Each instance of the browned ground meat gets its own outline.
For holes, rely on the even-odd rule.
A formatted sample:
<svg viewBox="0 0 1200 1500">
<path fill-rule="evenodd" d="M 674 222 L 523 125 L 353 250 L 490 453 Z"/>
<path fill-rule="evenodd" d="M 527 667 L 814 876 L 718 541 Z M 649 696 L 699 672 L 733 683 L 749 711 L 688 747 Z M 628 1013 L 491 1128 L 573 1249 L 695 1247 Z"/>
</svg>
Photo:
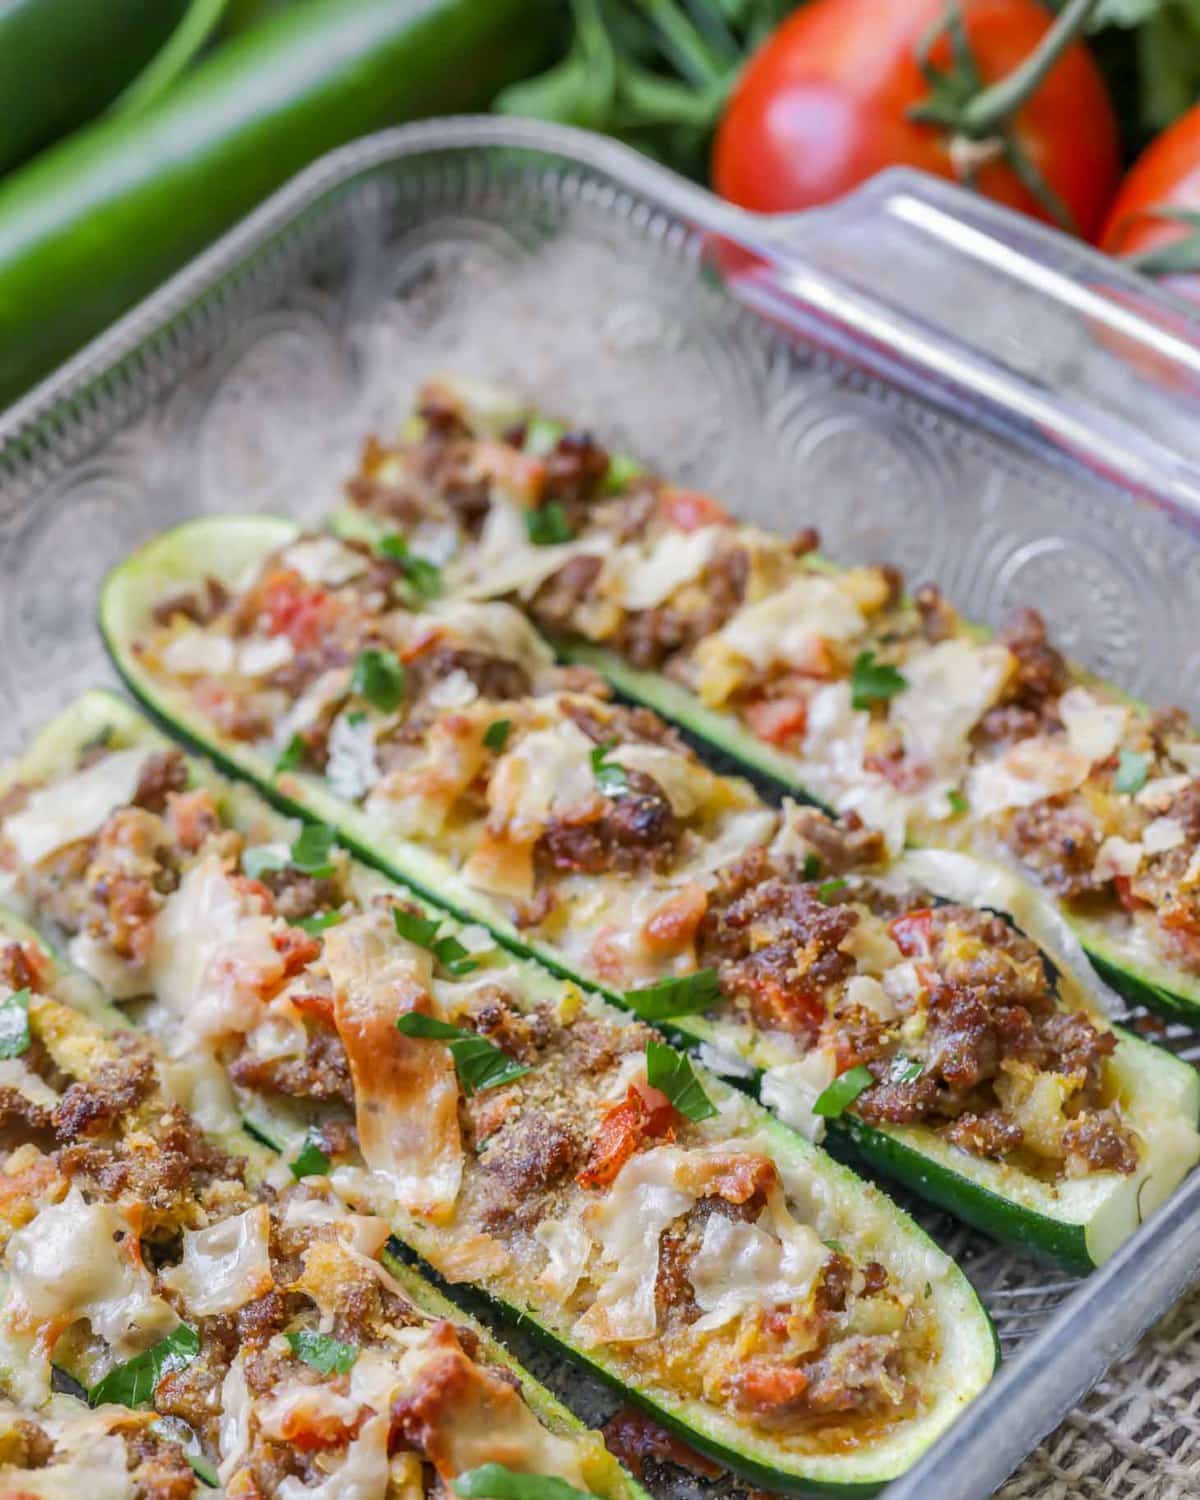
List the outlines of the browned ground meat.
<svg viewBox="0 0 1200 1500">
<path fill-rule="evenodd" d="M 56 1133 L 63 1144 L 70 1144 L 82 1138 L 110 1132 L 122 1116 L 150 1095 L 157 1083 L 152 1058 L 132 1039 L 121 1034 L 115 1040 L 123 1055 L 120 1060 L 102 1065 L 91 1080 L 73 1082 L 59 1099 L 53 1111 L 53 1122 Z"/>
<path fill-rule="evenodd" d="M 611 461 L 607 452 L 587 431 L 569 431 L 562 436 L 544 460 L 545 470 L 543 493 L 545 500 L 567 504 L 569 513 L 573 502 L 586 502 L 592 499 L 608 472 Z M 579 516 L 575 525 L 581 525 L 585 517 Z"/>
<path fill-rule="evenodd" d="M 602 1428 L 606 1447 L 637 1478 L 645 1478 L 647 1464 L 669 1463 L 709 1479 L 719 1478 L 722 1471 L 712 1460 L 690 1448 L 671 1432 L 655 1423 L 643 1413 L 631 1407 L 621 1407 Z"/>
<path fill-rule="evenodd" d="M 1111 1115 L 1104 1113 L 1086 1114 L 1069 1124 L 1064 1133 L 1064 1147 L 1068 1154 L 1079 1156 L 1091 1170 L 1108 1170 L 1130 1175 L 1136 1170 L 1138 1162 L 1137 1154 L 1128 1132 L 1121 1127 Z"/>
<path fill-rule="evenodd" d="M 633 873 L 649 869 L 662 872 L 674 862 L 683 827 L 664 791 L 651 777 L 637 770 L 628 770 L 625 790 L 605 799 L 602 815 L 582 823 L 553 818 L 536 845 L 535 857 L 542 870 L 601 874 L 610 871 Z"/>
<path fill-rule="evenodd" d="M 532 691 L 532 683 L 528 675 L 518 663 L 480 651 L 439 645 L 408 663 L 410 687 L 410 700 L 418 698 L 444 680 L 454 671 L 461 671 L 471 680 L 482 697 L 497 701 L 524 697 Z"/>
<path fill-rule="evenodd" d="M 195 1476 L 179 1443 L 144 1429 L 126 1438 L 127 1460 L 132 1480 L 135 1500 L 192 1500 L 196 1490 Z"/>
<path fill-rule="evenodd" d="M 587 596 L 602 570 L 603 562 L 601 557 L 590 554 L 583 554 L 570 559 L 539 587 L 530 603 L 530 613 L 538 624 L 552 631 L 565 632 L 570 630 L 576 609 Z"/>
<path fill-rule="evenodd" d="M 201 1188 L 208 1183 L 241 1180 L 245 1164 L 208 1143 L 185 1113 L 176 1106 L 168 1107 L 155 1121 L 152 1150 L 140 1142 L 95 1143 L 86 1141 L 66 1146 L 57 1153 L 58 1165 L 66 1177 L 93 1185 L 104 1196 L 113 1199 L 126 1195 L 140 1199 L 152 1213 L 168 1218 L 186 1207 Z"/>
<path fill-rule="evenodd" d="M 913 600 L 920 617 L 923 637 L 932 645 L 948 639 L 955 633 L 957 622 L 955 612 L 942 595 L 936 583 L 925 583 L 916 590 Z"/>
<path fill-rule="evenodd" d="M 1026 865 L 1035 871 L 1043 882 L 1058 894 L 1070 898 L 1081 896 L 1102 886 L 1092 874 L 1101 841 L 1100 834 L 1089 815 L 1065 798 L 1051 798 L 1017 811 L 1010 816 L 1002 833 L 1006 845 Z"/>
<path fill-rule="evenodd" d="M 497 1179 L 497 1186 L 487 1189 L 493 1200 L 492 1219 L 507 1222 L 536 1222 L 540 1212 L 541 1195 L 573 1175 L 580 1155 L 581 1145 L 578 1129 L 570 1122 L 541 1110 L 527 1108 L 511 1117 L 492 1140 L 480 1163 L 482 1170 Z"/>
<path fill-rule="evenodd" d="M 1045 621 L 1036 609 L 1022 609 L 998 635 L 1016 659 L 1016 669 L 999 703 L 984 715 L 978 730 L 979 737 L 999 742 L 1008 742 L 1035 734 L 1044 728 L 1057 726 L 1057 700 L 1070 684 L 1066 659 L 1049 641 Z"/>
<path fill-rule="evenodd" d="M 820 876 L 841 875 L 850 870 L 882 862 L 885 855 L 884 835 L 877 830 L 866 827 L 857 813 L 851 812 L 832 818 L 813 807 L 797 807 L 789 817 L 794 828 L 817 851 Z"/>
<path fill-rule="evenodd" d="M 321 1029 L 310 1033 L 305 1057 L 299 1058 L 292 1056 L 261 1058 L 245 1051 L 227 1066 L 233 1083 L 251 1090 L 261 1090 L 294 1098 L 324 1101 L 341 1101 L 354 1108 L 354 1093 L 344 1046 L 337 1034 Z"/>
<path fill-rule="evenodd" d="M 1172 798 L 1167 815 L 1180 822 L 1184 829 L 1187 843 L 1193 846 L 1200 840 L 1200 779 L 1193 779 Z"/>
<path fill-rule="evenodd" d="M 212 622 L 229 603 L 229 593 L 215 577 L 208 576 L 199 585 L 169 596 L 154 607 L 152 613 L 155 623 L 166 626 L 176 617 L 181 617 L 198 625 L 205 625 Z"/>
<path fill-rule="evenodd" d="M 338 904 L 337 888 L 332 880 L 304 874 L 293 866 L 287 865 L 280 869 L 263 871 L 259 878 L 274 896 L 276 912 L 288 922 L 295 923 L 329 910 Z"/>
<path fill-rule="evenodd" d="M 748 1009 L 757 1025 L 813 1036 L 825 1017 L 824 990 L 853 973 L 854 958 L 839 949 L 858 921 L 858 915 L 846 906 L 824 904 L 811 886 L 779 878 L 765 851 L 757 848 L 720 872 L 697 937 L 697 963 L 718 969 L 723 994 Z"/>
<path fill-rule="evenodd" d="M 158 752 L 149 757 L 142 770 L 132 801 L 134 805 L 159 815 L 164 812 L 169 794 L 185 791 L 189 774 L 181 751 L 172 749 Z"/>
<path fill-rule="evenodd" d="M 614 648 L 637 668 L 651 669 L 659 667 L 674 653 L 687 650 L 722 627 L 742 603 L 750 573 L 750 556 L 745 548 L 735 543 L 722 547 L 710 563 L 705 584 L 706 607 L 686 614 L 668 605 L 627 614 L 613 640 Z"/>
<path fill-rule="evenodd" d="M 1023 1130 L 996 1109 L 982 1115 L 966 1112 L 946 1125 L 943 1134 L 951 1143 L 975 1154 L 992 1157 L 1000 1157 L 1020 1147 L 1023 1142 Z"/>
<path fill-rule="evenodd" d="M 579 729 L 597 744 L 607 744 L 615 739 L 619 744 L 640 743 L 660 745 L 685 754 L 692 754 L 676 729 L 664 721 L 650 709 L 616 704 L 607 706 L 603 714 L 593 711 L 587 704 L 568 698 L 563 701 L 563 711 Z"/>
</svg>

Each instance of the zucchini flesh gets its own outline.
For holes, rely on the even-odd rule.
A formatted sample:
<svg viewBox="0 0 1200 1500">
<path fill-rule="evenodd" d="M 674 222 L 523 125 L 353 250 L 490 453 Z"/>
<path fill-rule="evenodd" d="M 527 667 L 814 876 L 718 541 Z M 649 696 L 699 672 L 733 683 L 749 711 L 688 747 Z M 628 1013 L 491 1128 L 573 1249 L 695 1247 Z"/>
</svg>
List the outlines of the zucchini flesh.
<svg viewBox="0 0 1200 1500">
<path fill-rule="evenodd" d="M 590 1430 L 505 1350 L 484 1325 L 450 1300 L 428 1277 L 387 1248 L 380 1257 L 413 1305 L 432 1318 L 469 1326 L 478 1339 L 483 1363 L 498 1366 L 514 1376 L 527 1405 L 544 1426 L 554 1433 L 574 1437 Z M 108 1033 L 132 1029 L 131 1020 L 106 998 L 91 978 L 67 964 L 36 930 L 14 912 L 0 906 L 0 941 L 15 941 L 38 948 L 51 961 L 56 995 Z M 594 1493 L 606 1500 L 650 1500 L 646 1492 L 598 1442 L 588 1458 L 589 1481 L 597 1485 Z M 259 1181 L 278 1166 L 274 1151 L 233 1122 L 228 1127 L 206 1133 L 225 1153 L 246 1158 L 249 1181 Z M 85 1386 L 89 1384 L 86 1370 L 64 1372 Z M 84 700 L 81 722 L 91 719 L 90 700 Z M 105 704 L 97 705 L 103 718 Z M 128 713 L 119 702 L 113 706 Z"/>
<path fill-rule="evenodd" d="M 1083 1271 L 1104 1261 L 1181 1179 L 1200 1156 L 1195 1126 L 1200 1112 L 1200 1082 L 1194 1070 L 1132 1035 L 1120 1035 L 1124 1088 L 1146 1117 L 1149 1142 L 1138 1172 L 1129 1177 L 1107 1172 L 1050 1185 L 1001 1163 L 959 1151 L 925 1126 L 876 1127 L 847 1115 L 829 1122 L 832 1135 L 862 1158 L 978 1228 Z M 231 583 L 258 559 L 294 538 L 300 528 L 280 518 L 237 517 L 203 520 L 184 525 L 150 543 L 109 576 L 102 595 L 100 622 L 111 655 L 132 690 L 167 724 L 240 775 L 250 777 L 280 807 L 331 824 L 354 852 L 464 920 L 483 923 L 514 952 L 532 955 L 548 967 L 623 1006 L 625 998 L 588 974 L 571 971 L 555 948 L 521 934 L 490 896 L 467 885 L 447 859 L 411 842 L 379 836 L 364 811 L 335 797 L 321 778 L 303 773 L 276 774 L 264 755 L 219 733 L 173 685 L 157 680 L 142 668 L 133 647 L 155 604 L 169 591 L 210 574 Z M 721 1042 L 711 1022 L 699 1017 L 679 1017 L 667 1028 L 690 1042 Z M 750 1054 L 757 1082 L 766 1059 Z"/>
<path fill-rule="evenodd" d="M 776 1160 L 816 1174 L 841 1205 L 851 1204 L 850 1223 L 865 1225 L 909 1276 L 924 1280 L 943 1343 L 933 1397 L 927 1411 L 874 1442 L 831 1455 L 781 1454 L 780 1446 L 763 1437 L 739 1431 L 713 1406 L 679 1398 L 656 1386 L 630 1386 L 601 1353 L 581 1349 L 541 1319 L 536 1308 L 506 1299 L 485 1283 L 472 1283 L 506 1315 L 513 1317 L 642 1406 L 688 1442 L 759 1481 L 794 1491 L 846 1495 L 871 1493 L 909 1466 L 988 1380 L 998 1355 L 991 1323 L 964 1275 L 885 1197 L 762 1110 L 742 1100 Z M 104 731 L 114 746 L 167 743 L 141 716 L 110 694 L 93 692 L 47 727 L 9 779 L 43 780 L 75 765 L 80 750 Z M 221 789 L 224 813 L 232 826 L 254 830 L 255 839 L 284 837 L 284 823 L 249 788 L 222 782 L 201 766 L 194 771 L 200 782 Z M 242 1101 L 246 1119 L 255 1134 L 280 1151 L 292 1156 L 302 1142 L 310 1119 L 251 1094 Z M 394 1222 L 398 1239 L 437 1268 L 438 1237 L 406 1216 Z M 521 964 L 522 984 L 535 997 L 557 993 L 562 987 L 538 965 Z M 719 1080 L 706 1078 L 703 1086 L 715 1099 L 732 1094 Z"/>
</svg>

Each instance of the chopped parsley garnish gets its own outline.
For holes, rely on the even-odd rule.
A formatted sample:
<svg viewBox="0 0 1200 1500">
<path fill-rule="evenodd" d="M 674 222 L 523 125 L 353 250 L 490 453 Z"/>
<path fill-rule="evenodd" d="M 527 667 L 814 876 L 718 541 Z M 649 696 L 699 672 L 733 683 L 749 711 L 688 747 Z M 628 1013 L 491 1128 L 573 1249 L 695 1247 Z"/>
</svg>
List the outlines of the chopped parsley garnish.
<svg viewBox="0 0 1200 1500">
<path fill-rule="evenodd" d="M 466 1500 L 594 1500 L 590 1492 L 580 1490 L 561 1478 L 515 1471 L 500 1463 L 490 1462 L 465 1472 L 452 1481 L 451 1488 Z"/>
<path fill-rule="evenodd" d="M 620 494 L 636 479 L 645 473 L 643 466 L 630 456 L 623 454 L 615 454 L 610 457 L 608 469 L 602 483 L 602 492 L 608 495 Z"/>
<path fill-rule="evenodd" d="M 947 801 L 951 811 L 956 817 L 966 814 L 969 809 L 969 803 L 963 792 L 956 788 L 950 790 L 947 794 Z"/>
<path fill-rule="evenodd" d="M 809 882 L 813 881 L 820 875 L 822 866 L 820 857 L 814 851 L 809 851 L 805 856 L 802 869 L 803 879 Z"/>
<path fill-rule="evenodd" d="M 814 1102 L 813 1111 L 816 1115 L 826 1118 L 837 1118 L 865 1091 L 875 1083 L 875 1077 L 866 1066 L 857 1066 L 842 1074 L 826 1087 Z"/>
<path fill-rule="evenodd" d="M 327 825 L 311 824 L 305 826 L 290 849 L 290 864 L 300 872 L 317 879 L 328 878 L 335 873 L 330 857 L 336 838 L 335 831 Z"/>
<path fill-rule="evenodd" d="M 342 913 L 335 911 L 318 914 L 308 918 L 297 919 L 291 924 L 298 927 L 312 936 L 316 936 L 334 926 L 338 925 L 342 920 Z"/>
<path fill-rule="evenodd" d="M 847 887 L 847 880 L 842 877 L 836 877 L 825 881 L 818 885 L 815 892 L 818 900 L 825 904 L 830 904 L 835 896 Z"/>
<path fill-rule="evenodd" d="M 418 596 L 428 599 L 437 597 L 442 591 L 442 571 L 431 561 L 412 552 L 406 539 L 398 534 L 389 534 L 379 541 L 378 550 L 381 555 L 401 567 L 406 581 Z"/>
<path fill-rule="evenodd" d="M 307 752 L 307 745 L 299 733 L 294 733 L 275 761 L 274 769 L 277 774 L 298 769 L 304 764 Z"/>
<path fill-rule="evenodd" d="M 331 1165 L 329 1157 L 317 1143 L 311 1131 L 306 1138 L 304 1144 L 296 1156 L 288 1165 L 293 1177 L 298 1181 L 307 1177 L 327 1175 Z"/>
<path fill-rule="evenodd" d="M 862 651 L 854 662 L 850 679 L 852 707 L 859 710 L 868 709 L 876 702 L 886 702 L 909 686 L 906 679 L 894 666 L 876 662 L 874 651 Z"/>
<path fill-rule="evenodd" d="M 534 545 L 543 546 L 559 544 L 572 540 L 574 534 L 564 508 L 559 502 L 551 502 L 539 508 L 526 511 L 525 516 L 527 532 L 530 540 Z"/>
<path fill-rule="evenodd" d="M 716 1116 L 717 1110 L 704 1092 L 688 1058 L 665 1043 L 652 1040 L 647 1043 L 646 1052 L 647 1081 L 651 1086 L 660 1090 L 681 1114 L 695 1122 Z"/>
<path fill-rule="evenodd" d="M 924 1070 L 923 1062 L 908 1057 L 899 1052 L 892 1060 L 889 1072 L 891 1081 L 904 1084 L 915 1082 L 922 1074 Z"/>
<path fill-rule="evenodd" d="M 530 1071 L 529 1067 L 518 1063 L 491 1042 L 475 1033 L 414 1010 L 401 1016 L 396 1021 L 396 1028 L 406 1036 L 447 1042 L 461 1083 L 468 1096 L 512 1081 Z"/>
<path fill-rule="evenodd" d="M 0 1004 L 0 1058 L 9 1059 L 22 1055 L 29 1047 L 31 1040 L 28 1014 L 31 995 L 28 988 L 23 988 L 6 996 Z"/>
<path fill-rule="evenodd" d="M 523 447 L 524 451 L 538 457 L 544 457 L 552 453 L 566 430 L 561 423 L 539 416 L 533 416 L 525 425 Z"/>
<path fill-rule="evenodd" d="M 384 714 L 393 712 L 403 700 L 405 692 L 405 669 L 394 653 L 385 649 L 369 648 L 361 651 L 354 665 L 350 690 Z"/>
<path fill-rule="evenodd" d="M 607 795 L 617 795 L 628 788 L 628 777 L 624 768 L 618 764 L 607 759 L 609 752 L 617 746 L 617 739 L 610 739 L 592 749 L 589 755 L 591 766 L 597 784 Z"/>
<path fill-rule="evenodd" d="M 435 918 L 426 918 L 398 907 L 393 907 L 393 922 L 399 936 L 429 951 L 453 975 L 460 976 L 471 972 L 479 966 L 459 940 L 452 935 L 438 936 L 442 920 Z"/>
<path fill-rule="evenodd" d="M 289 850 L 273 845 L 261 845 L 247 849 L 242 856 L 242 872 L 252 879 L 260 879 L 263 874 L 283 869 L 290 866 L 315 878 L 327 878 L 335 872 L 329 857 L 335 841 L 335 831 L 324 825 L 306 825 Z"/>
<path fill-rule="evenodd" d="M 504 750 L 512 725 L 512 721 L 508 719 L 499 719 L 492 722 L 485 732 L 483 739 L 484 746 L 498 754 Z"/>
<path fill-rule="evenodd" d="M 716 969 L 708 968 L 686 976 L 665 979 L 640 988 L 626 991 L 624 999 L 643 1018 L 653 1021 L 708 1010 L 722 998 Z"/>
<path fill-rule="evenodd" d="M 1135 794 L 1144 788 L 1148 778 L 1149 755 L 1123 749 L 1120 752 L 1118 767 L 1114 780 L 1114 790 L 1121 794 Z"/>
<path fill-rule="evenodd" d="M 296 1357 L 322 1375 L 347 1374 L 353 1367 L 360 1351 L 356 1345 L 340 1341 L 316 1330 L 302 1329 L 286 1333 L 287 1341 Z"/>
<path fill-rule="evenodd" d="M 151 1402 L 158 1384 L 164 1376 L 184 1368 L 196 1358 L 200 1351 L 200 1337 L 189 1325 L 181 1323 L 176 1329 L 148 1349 L 110 1371 L 88 1392 L 91 1406 L 110 1403 L 133 1407 L 143 1406 Z"/>
</svg>

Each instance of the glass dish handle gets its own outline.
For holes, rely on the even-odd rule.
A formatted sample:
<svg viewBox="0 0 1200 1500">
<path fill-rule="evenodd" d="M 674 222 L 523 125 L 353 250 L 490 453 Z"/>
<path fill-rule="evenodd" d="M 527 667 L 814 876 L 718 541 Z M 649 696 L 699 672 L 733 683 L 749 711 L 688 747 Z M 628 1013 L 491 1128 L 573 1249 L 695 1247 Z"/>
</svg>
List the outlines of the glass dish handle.
<svg viewBox="0 0 1200 1500">
<path fill-rule="evenodd" d="M 881 174 L 857 192 L 828 207 L 788 216 L 744 216 L 736 237 L 762 259 L 734 260 L 730 285 L 773 320 L 793 323 L 845 356 L 854 344 L 861 364 L 863 336 L 879 351 L 879 368 L 945 400 L 983 401 L 1000 420 L 1052 441 L 1089 466 L 1200 523 L 1200 312 L 1117 261 L 1058 231 L 920 172 L 899 169 Z"/>
</svg>

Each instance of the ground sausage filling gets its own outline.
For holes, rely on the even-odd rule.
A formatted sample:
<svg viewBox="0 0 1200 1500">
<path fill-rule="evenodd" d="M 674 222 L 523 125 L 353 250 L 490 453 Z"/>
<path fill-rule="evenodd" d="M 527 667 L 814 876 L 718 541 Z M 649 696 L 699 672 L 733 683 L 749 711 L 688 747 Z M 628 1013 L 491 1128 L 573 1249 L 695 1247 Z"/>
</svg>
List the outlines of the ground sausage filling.
<svg viewBox="0 0 1200 1500">
<path fill-rule="evenodd" d="M 604 450 L 590 437 L 532 417 L 515 398 L 458 381 L 430 381 L 400 442 L 367 444 L 359 475 L 347 485 L 348 522 L 357 533 L 428 548 L 434 535 L 448 593 L 472 599 L 509 598 L 550 634 L 606 646 L 634 667 L 661 672 L 791 757 L 804 785 L 840 811 L 855 810 L 897 850 L 908 840 L 1014 855 L 1080 916 L 1144 945 L 1147 956 L 1200 974 L 1200 741 L 1179 710 L 1153 714 L 1068 666 L 1035 610 L 1024 610 L 993 640 L 981 640 L 931 584 L 906 597 L 896 571 L 881 566 L 833 570 L 815 556 L 816 533 L 786 539 L 734 522 L 710 496 L 680 489 Z"/>
<path fill-rule="evenodd" d="M 260 809 L 249 833 L 208 784 L 184 788 L 185 775 L 154 761 L 170 784 L 160 809 L 114 807 L 94 834 L 24 870 L 16 846 L 40 847 L 21 817 L 39 806 L 34 786 L 0 829 L 0 850 L 26 896 L 72 932 L 71 952 L 98 972 L 124 970 L 123 990 L 155 996 L 147 1021 L 176 1058 L 201 1053 L 223 1065 L 250 1114 L 262 1100 L 297 1127 L 331 1183 L 354 1208 L 414 1224 L 421 1252 L 450 1280 L 481 1279 L 585 1348 L 601 1348 L 628 1378 L 710 1404 L 805 1451 L 856 1439 L 917 1415 L 939 1336 L 928 1302 L 936 1279 L 895 1270 L 878 1226 L 854 1221 L 802 1163 L 784 1164 L 741 1096 L 710 1079 L 701 1085 L 685 1059 L 667 1047 L 668 1079 L 654 1032 L 551 980 L 539 993 L 478 927 L 455 933 L 395 897 L 326 842 L 279 841 L 280 820 Z M 638 809 L 598 816 L 586 863 L 626 876 L 660 860 L 659 843 L 640 841 L 645 817 L 663 839 L 661 786 L 646 773 L 629 787 Z M 114 882 L 93 874 L 113 846 L 112 830 L 135 816 L 144 824 L 146 859 L 113 915 Z M 529 872 L 557 868 L 563 852 L 530 827 L 523 859 Z M 293 1309 L 286 1297 L 257 1313 L 268 1351 Z M 123 771 L 138 796 L 146 767 Z M 284 1220 L 273 1255 L 291 1255 Z M 594 745 L 572 717 L 563 718 L 587 749 Z M 666 811 L 686 843 L 678 801 Z M 258 1354 L 241 1362 L 253 1390 Z M 520 747 L 516 703 L 509 737 Z M 110 747 L 110 767 L 129 749 Z M 100 774 L 101 756 L 81 774 Z"/>
<path fill-rule="evenodd" d="M 612 1496 L 611 1467 L 597 1436 L 559 1436 L 536 1421 L 509 1369 L 482 1361 L 475 1331 L 420 1310 L 379 1257 L 389 1234 L 383 1219 L 349 1212 L 322 1175 L 248 1179 L 245 1162 L 214 1146 L 165 1087 L 175 1072 L 143 1035 L 107 1031 L 77 1008 L 79 981 L 61 978 L 40 948 L 15 942 L 0 948 L 0 1003 L 6 1020 L 0 1119 L 6 1150 L 0 1166 L 0 1342 L 8 1372 L 0 1421 L 0 1482 L 6 1493 L 62 1493 L 84 1483 L 129 1500 L 180 1500 L 194 1493 L 193 1465 L 232 1496 L 294 1500 L 353 1484 L 354 1494 L 372 1499 L 429 1493 L 490 1457 Z M 52 1382 L 89 1393 L 94 1410 L 72 1396 L 50 1394 Z M 503 1454 L 494 1442 L 495 1425 L 507 1431 Z"/>
<path fill-rule="evenodd" d="M 1137 1170 L 1141 1154 L 1136 1132 L 1123 1116 L 1110 1060 L 1117 1044 L 1104 1020 L 1060 1003 L 1053 974 L 1033 948 L 1003 923 L 962 907 L 930 914 L 933 897 L 892 875 L 885 836 L 852 811 L 837 820 L 790 805 L 778 812 L 741 780 L 713 773 L 652 712 L 615 705 L 583 684 L 497 700 L 480 691 L 438 707 L 460 669 L 438 680 L 425 674 L 414 702 L 399 657 L 400 686 L 385 705 L 370 676 L 381 650 L 373 648 L 344 670 L 339 695 L 327 703 L 325 745 L 355 736 L 357 776 L 308 742 L 298 762 L 288 758 L 282 732 L 250 743 L 284 760 L 281 786 L 293 768 L 322 775 L 331 789 L 364 807 L 375 830 L 434 850 L 529 938 L 559 951 L 577 971 L 621 992 L 711 972 L 716 1040 L 764 1065 L 805 1063 L 798 1086 L 820 1093 L 843 1074 L 869 1068 L 845 1106 L 873 1124 L 922 1124 L 959 1149 L 1045 1178 Z M 349 1099 L 349 1082 L 311 1026 L 304 1056 L 242 1056 L 229 1062 L 246 1085 L 291 1090 L 322 1074 L 326 1097 Z M 222 694 L 236 720 L 259 690 L 241 679 L 171 669 L 181 621 L 174 616 L 138 645 L 143 664 L 181 684 L 202 709 Z M 203 642 L 226 642 L 231 620 L 262 628 L 262 579 L 276 576 L 291 555 L 332 540 L 302 538 L 267 560 L 243 598 L 227 598 Z M 398 639 L 421 617 L 353 593 L 341 601 L 360 640 Z M 490 603 L 498 650 L 519 631 L 515 611 Z M 788 1117 L 819 1137 L 824 1126 L 798 1112 Z M 282 712 L 286 732 L 304 698 Z"/>
</svg>

